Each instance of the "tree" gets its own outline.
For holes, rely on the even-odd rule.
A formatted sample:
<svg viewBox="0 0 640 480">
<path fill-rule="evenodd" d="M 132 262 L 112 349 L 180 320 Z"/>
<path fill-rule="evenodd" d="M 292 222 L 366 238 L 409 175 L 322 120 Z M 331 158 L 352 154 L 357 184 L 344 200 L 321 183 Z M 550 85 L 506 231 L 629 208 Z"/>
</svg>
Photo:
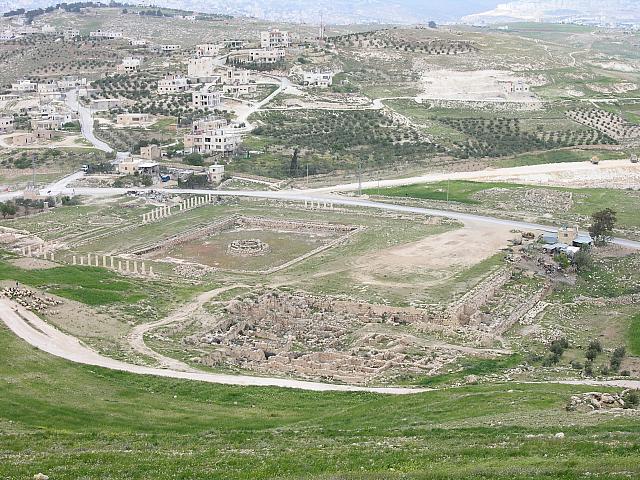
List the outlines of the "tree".
<svg viewBox="0 0 640 480">
<path fill-rule="evenodd" d="M 574 263 L 579 274 L 580 273 L 587 272 L 593 269 L 593 258 L 590 251 L 589 247 L 583 246 L 574 256 Z"/>
<path fill-rule="evenodd" d="M 292 177 L 296 177 L 298 172 L 298 155 L 299 151 L 298 148 L 295 148 L 291 159 L 289 171 L 289 175 Z"/>
<path fill-rule="evenodd" d="M 184 158 L 184 162 L 190 165 L 197 166 L 203 166 L 204 164 L 203 156 L 198 153 L 192 153 L 187 155 Z"/>
<path fill-rule="evenodd" d="M 597 245 L 605 245 L 611 238 L 613 234 L 613 230 L 617 221 L 616 212 L 610 208 L 607 208 L 592 215 L 592 222 L 589 228 L 589 232 Z"/>
<path fill-rule="evenodd" d="M 15 215 L 17 211 L 16 205 L 14 203 L 10 202 L 5 202 L 7 203 L 1 203 L 0 206 L 0 212 L 4 218 Z"/>
</svg>

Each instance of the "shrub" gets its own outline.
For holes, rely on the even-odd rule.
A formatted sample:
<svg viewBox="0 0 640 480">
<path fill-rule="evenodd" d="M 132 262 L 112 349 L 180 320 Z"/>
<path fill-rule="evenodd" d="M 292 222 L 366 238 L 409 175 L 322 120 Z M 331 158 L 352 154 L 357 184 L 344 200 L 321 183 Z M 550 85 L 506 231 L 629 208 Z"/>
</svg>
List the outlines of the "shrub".
<svg viewBox="0 0 640 480">
<path fill-rule="evenodd" d="M 622 398 L 625 403 L 625 408 L 634 408 L 640 405 L 640 392 L 637 390 L 629 390 L 624 394 Z"/>
<path fill-rule="evenodd" d="M 612 371 L 617 372 L 621 365 L 623 358 L 625 357 L 626 351 L 625 347 L 619 347 L 614 350 L 610 362 L 610 366 Z"/>
</svg>

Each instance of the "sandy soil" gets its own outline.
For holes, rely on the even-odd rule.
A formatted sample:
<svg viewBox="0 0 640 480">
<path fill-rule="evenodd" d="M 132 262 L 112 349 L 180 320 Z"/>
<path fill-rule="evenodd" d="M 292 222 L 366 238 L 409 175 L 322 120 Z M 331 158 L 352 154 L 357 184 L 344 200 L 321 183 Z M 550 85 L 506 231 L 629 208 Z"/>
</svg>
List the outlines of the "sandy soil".
<svg viewBox="0 0 640 480">
<path fill-rule="evenodd" d="M 54 268 L 60 265 L 53 262 L 46 260 L 33 257 L 21 257 L 16 259 L 8 260 L 11 264 L 22 269 L 30 270 Z"/>
<path fill-rule="evenodd" d="M 514 236 L 509 227 L 488 225 L 468 221 L 464 227 L 436 235 L 432 235 L 418 241 L 389 248 L 362 256 L 357 259 L 353 268 L 354 277 L 363 283 L 381 283 L 373 278 L 385 275 L 395 278 L 400 274 L 430 273 L 434 276 L 433 284 L 452 277 L 461 270 L 468 268 L 490 257 L 506 246 Z M 428 282 L 420 286 L 429 286 Z"/>
<path fill-rule="evenodd" d="M 495 102 L 540 103 L 533 93 L 508 93 L 499 82 L 527 80 L 521 77 L 517 77 L 508 71 L 492 70 L 458 71 L 445 70 L 423 72 L 421 79 L 423 91 L 417 98 L 426 99 Z"/>
</svg>

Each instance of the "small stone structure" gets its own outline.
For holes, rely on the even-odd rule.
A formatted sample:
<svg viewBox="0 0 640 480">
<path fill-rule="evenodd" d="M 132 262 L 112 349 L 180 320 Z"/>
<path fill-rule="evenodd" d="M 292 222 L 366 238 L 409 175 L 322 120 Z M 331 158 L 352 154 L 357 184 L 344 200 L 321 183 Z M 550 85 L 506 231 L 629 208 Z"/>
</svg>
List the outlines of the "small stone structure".
<svg viewBox="0 0 640 480">
<path fill-rule="evenodd" d="M 268 254 L 271 250 L 271 248 L 267 243 L 263 242 L 259 239 L 247 239 L 245 240 L 235 240 L 230 243 L 227 248 L 227 253 L 231 255 L 244 257 L 253 256 L 260 256 Z"/>
</svg>

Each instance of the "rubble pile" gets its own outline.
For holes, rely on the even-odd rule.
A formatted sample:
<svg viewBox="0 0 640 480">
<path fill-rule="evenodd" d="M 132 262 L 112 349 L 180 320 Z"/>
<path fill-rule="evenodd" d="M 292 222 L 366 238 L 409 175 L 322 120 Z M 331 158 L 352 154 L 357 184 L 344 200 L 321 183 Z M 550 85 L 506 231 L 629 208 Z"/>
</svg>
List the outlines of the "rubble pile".
<svg viewBox="0 0 640 480">
<path fill-rule="evenodd" d="M 230 302 L 223 315 L 206 329 L 182 338 L 185 344 L 210 351 L 197 359 L 206 366 L 227 366 L 238 367 L 262 373 L 278 372 L 305 378 L 367 385 L 370 381 L 389 380 L 404 375 L 428 375 L 437 372 L 441 367 L 454 361 L 461 353 L 443 347 L 430 345 L 419 337 L 420 322 L 428 321 L 426 314 L 421 317 L 417 309 L 384 307 L 368 308 L 361 304 L 305 294 L 276 291 L 269 291 Z"/>
<path fill-rule="evenodd" d="M 579 395 L 572 395 L 566 407 L 567 411 L 576 411 L 589 412 L 597 410 L 602 410 L 620 408 L 625 408 L 625 402 L 623 398 L 630 391 L 625 389 L 621 394 L 611 393 L 590 392 Z"/>
</svg>

